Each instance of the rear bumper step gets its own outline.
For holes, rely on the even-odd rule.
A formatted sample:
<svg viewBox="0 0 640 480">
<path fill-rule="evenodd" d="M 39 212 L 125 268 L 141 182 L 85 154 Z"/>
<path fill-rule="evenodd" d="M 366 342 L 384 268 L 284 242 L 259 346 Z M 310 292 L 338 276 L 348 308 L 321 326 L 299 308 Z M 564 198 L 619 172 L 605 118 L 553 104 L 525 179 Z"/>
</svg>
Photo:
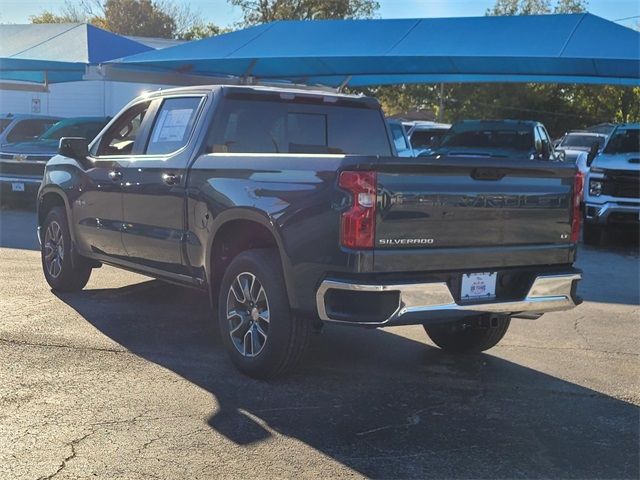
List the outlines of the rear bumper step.
<svg viewBox="0 0 640 480">
<path fill-rule="evenodd" d="M 398 324 L 425 323 L 431 319 L 435 320 L 457 316 L 461 317 L 478 314 L 503 314 L 533 318 L 538 314 L 547 312 L 567 310 L 576 306 L 581 302 L 575 295 L 574 283 L 581 279 L 581 273 L 573 273 L 541 275 L 536 276 L 527 294 L 520 300 L 512 301 L 468 304 L 456 302 L 447 284 L 443 282 L 400 284 L 361 284 L 332 280 L 323 281 L 316 295 L 317 308 L 320 319 L 324 321 L 369 326 L 378 326 Z M 374 304 L 373 310 L 382 311 L 382 315 L 353 315 L 348 312 L 348 307 L 343 309 L 332 307 L 333 302 L 331 298 L 337 292 L 346 292 L 353 297 L 340 300 L 343 307 L 351 302 L 365 301 Z M 376 303 L 377 297 L 385 299 Z M 358 294 L 364 294 L 359 300 Z"/>
</svg>

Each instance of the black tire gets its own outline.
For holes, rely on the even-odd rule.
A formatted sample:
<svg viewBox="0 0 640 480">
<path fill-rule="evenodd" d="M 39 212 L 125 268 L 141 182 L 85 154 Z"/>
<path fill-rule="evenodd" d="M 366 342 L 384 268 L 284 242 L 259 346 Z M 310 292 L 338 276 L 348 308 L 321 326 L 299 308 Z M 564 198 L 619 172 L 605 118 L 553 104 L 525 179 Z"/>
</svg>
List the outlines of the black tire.
<svg viewBox="0 0 640 480">
<path fill-rule="evenodd" d="M 425 331 L 433 342 L 442 349 L 451 353 L 475 353 L 487 350 L 495 346 L 503 338 L 507 331 L 510 324 L 510 317 L 499 317 L 492 320 L 492 326 L 476 326 L 466 323 L 447 324 L 431 326 L 424 326 Z"/>
<path fill-rule="evenodd" d="M 255 378 L 266 379 L 275 377 L 291 371 L 300 361 L 308 343 L 312 325 L 308 319 L 294 317 L 291 313 L 279 256 L 276 249 L 252 249 L 241 253 L 233 259 L 225 272 L 221 282 L 218 304 L 218 320 L 222 338 L 228 353 L 233 363 L 242 373 Z M 265 322 L 260 313 L 265 311 L 269 321 Z M 235 285 L 237 289 L 242 286 L 235 295 L 231 288 Z M 260 286 L 265 294 L 260 295 Z M 257 339 L 254 345 L 254 334 Z"/>
<path fill-rule="evenodd" d="M 82 290 L 89 280 L 92 268 L 88 260 L 77 255 L 72 260 L 72 244 L 65 209 L 61 207 L 54 207 L 47 215 L 41 230 L 42 243 L 41 248 L 41 257 L 43 272 L 46 280 L 53 290 L 61 292 L 76 292 Z M 55 265 L 53 265 L 52 255 L 56 258 Z"/>
<path fill-rule="evenodd" d="M 587 245 L 600 245 L 602 238 L 602 228 L 598 225 L 586 223 L 583 226 L 583 243 Z"/>
</svg>

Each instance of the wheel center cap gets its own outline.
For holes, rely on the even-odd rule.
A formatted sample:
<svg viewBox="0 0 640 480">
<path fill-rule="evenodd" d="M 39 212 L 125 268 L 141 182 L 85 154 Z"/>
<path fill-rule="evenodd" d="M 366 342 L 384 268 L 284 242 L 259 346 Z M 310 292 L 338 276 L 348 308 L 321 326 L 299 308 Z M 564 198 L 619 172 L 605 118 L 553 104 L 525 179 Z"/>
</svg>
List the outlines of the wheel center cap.
<svg viewBox="0 0 640 480">
<path fill-rule="evenodd" d="M 257 308 L 255 307 L 254 306 L 251 310 L 250 314 L 253 321 L 257 321 L 259 317 L 259 313 Z"/>
</svg>

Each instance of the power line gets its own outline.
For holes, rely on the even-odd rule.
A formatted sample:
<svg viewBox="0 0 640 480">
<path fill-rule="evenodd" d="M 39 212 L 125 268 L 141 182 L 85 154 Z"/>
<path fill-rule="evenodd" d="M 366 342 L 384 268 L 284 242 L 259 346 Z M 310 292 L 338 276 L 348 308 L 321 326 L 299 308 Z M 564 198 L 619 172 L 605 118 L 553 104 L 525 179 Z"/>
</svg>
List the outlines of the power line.
<svg viewBox="0 0 640 480">
<path fill-rule="evenodd" d="M 639 18 L 640 18 L 640 15 L 634 15 L 636 16 L 632 16 L 618 19 L 612 20 L 614 22 L 618 22 L 632 19 Z"/>
</svg>

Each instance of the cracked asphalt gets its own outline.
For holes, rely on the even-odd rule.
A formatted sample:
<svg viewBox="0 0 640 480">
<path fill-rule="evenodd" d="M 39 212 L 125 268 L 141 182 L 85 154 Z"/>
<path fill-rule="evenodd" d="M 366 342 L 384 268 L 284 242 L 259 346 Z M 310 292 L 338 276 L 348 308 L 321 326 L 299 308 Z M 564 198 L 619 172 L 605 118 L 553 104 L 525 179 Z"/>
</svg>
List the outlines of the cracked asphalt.
<svg viewBox="0 0 640 480">
<path fill-rule="evenodd" d="M 460 358 L 443 354 L 430 343 L 420 326 L 368 331 L 335 326 L 314 337 L 303 368 L 281 381 L 261 382 L 244 378 L 232 368 L 224 353 L 204 297 L 195 292 L 108 267 L 95 270 L 85 292 L 55 296 L 42 277 L 34 233 L 35 215 L 27 210 L 4 210 L 0 211 L 0 479 L 99 479 L 310 478 L 444 478 L 639 478 L 640 326 L 638 244 L 621 237 L 603 249 L 581 248 L 578 264 L 586 276 L 579 290 L 586 302 L 573 311 L 546 315 L 537 321 L 515 320 L 502 343 L 487 353 Z"/>
</svg>

